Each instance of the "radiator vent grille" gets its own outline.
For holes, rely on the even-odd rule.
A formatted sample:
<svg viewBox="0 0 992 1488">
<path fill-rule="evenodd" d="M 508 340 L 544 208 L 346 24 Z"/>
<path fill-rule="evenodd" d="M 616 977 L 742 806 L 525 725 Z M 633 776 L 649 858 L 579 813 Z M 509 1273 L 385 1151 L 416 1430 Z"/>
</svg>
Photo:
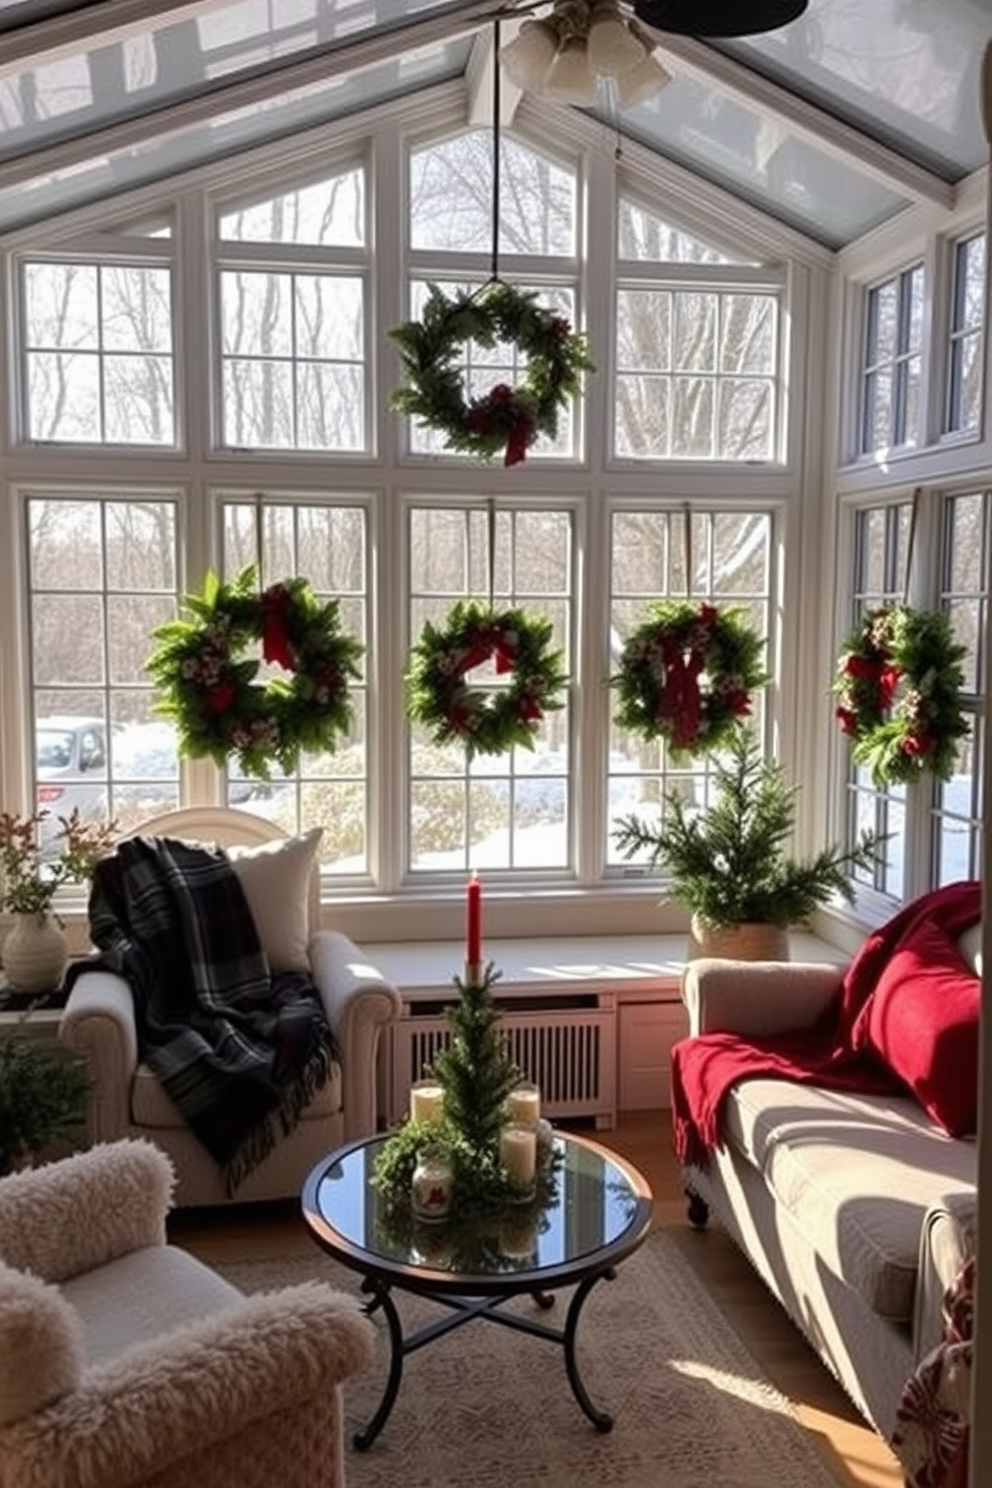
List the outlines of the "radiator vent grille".
<svg viewBox="0 0 992 1488">
<path fill-rule="evenodd" d="M 615 1013 L 612 1006 L 607 1009 L 535 1012 L 503 1015 L 500 1026 L 506 1037 L 508 1055 L 521 1069 L 527 1078 L 541 1086 L 542 1108 L 548 1117 L 595 1117 L 599 1126 L 613 1127 L 616 1117 L 616 1062 Z M 414 1012 L 392 1028 L 391 1122 L 398 1122 L 407 1111 L 410 1086 L 448 1043 L 450 1034 L 445 1018 L 436 1016 L 418 1017 Z"/>
</svg>

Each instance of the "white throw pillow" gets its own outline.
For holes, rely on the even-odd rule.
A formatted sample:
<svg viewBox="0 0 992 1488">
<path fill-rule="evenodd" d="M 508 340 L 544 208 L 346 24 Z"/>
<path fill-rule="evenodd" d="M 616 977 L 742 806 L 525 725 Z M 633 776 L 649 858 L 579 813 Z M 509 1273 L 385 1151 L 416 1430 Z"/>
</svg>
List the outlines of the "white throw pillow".
<svg viewBox="0 0 992 1488">
<path fill-rule="evenodd" d="M 303 835 L 252 847 L 235 846 L 227 850 L 234 870 L 240 880 L 254 920 L 261 945 L 267 956 L 272 974 L 308 970 L 309 908 L 310 879 L 323 831 L 317 827 Z"/>
</svg>

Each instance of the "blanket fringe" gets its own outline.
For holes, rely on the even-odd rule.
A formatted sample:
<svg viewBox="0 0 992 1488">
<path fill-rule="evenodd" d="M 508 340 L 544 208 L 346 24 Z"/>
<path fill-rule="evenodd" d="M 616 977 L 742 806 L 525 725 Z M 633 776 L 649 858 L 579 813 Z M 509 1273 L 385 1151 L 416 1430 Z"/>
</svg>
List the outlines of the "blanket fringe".
<svg viewBox="0 0 992 1488">
<path fill-rule="evenodd" d="M 332 1075 L 335 1055 L 333 1040 L 328 1027 L 326 1035 L 312 1052 L 306 1064 L 282 1093 L 279 1104 L 262 1118 L 246 1136 L 223 1170 L 228 1197 L 232 1197 L 245 1180 L 274 1150 L 281 1136 L 289 1136 L 298 1125 L 306 1108 Z"/>
</svg>

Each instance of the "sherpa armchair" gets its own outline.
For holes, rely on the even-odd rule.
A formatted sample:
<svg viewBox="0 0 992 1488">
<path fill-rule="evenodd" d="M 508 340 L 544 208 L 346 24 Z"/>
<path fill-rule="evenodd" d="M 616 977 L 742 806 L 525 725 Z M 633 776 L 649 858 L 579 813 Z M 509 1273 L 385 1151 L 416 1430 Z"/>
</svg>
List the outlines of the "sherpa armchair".
<svg viewBox="0 0 992 1488">
<path fill-rule="evenodd" d="M 307 1104 L 295 1129 L 280 1138 L 274 1150 L 230 1194 L 224 1172 L 195 1136 L 151 1069 L 140 1060 L 132 990 L 125 979 L 106 970 L 86 969 L 74 983 L 59 1024 L 59 1041 L 85 1060 L 92 1080 L 87 1130 L 90 1142 L 107 1142 L 129 1137 L 147 1137 L 169 1154 L 177 1172 L 176 1204 L 181 1207 L 297 1197 L 309 1169 L 332 1148 L 375 1131 L 377 1119 L 377 1054 L 380 1032 L 400 1015 L 401 996 L 351 940 L 340 932 L 313 928 L 319 924 L 319 872 L 316 861 L 320 831 L 290 838 L 279 826 L 247 812 L 226 808 L 193 808 L 169 813 L 142 824 L 140 835 L 219 845 L 230 852 L 272 973 L 310 970 L 340 1052 L 331 1076 Z"/>
<path fill-rule="evenodd" d="M 165 1237 L 173 1175 L 169 1160 L 148 1142 L 122 1141 L 0 1179 L 0 1488 L 273 1488 L 340 1488 L 344 1481 L 341 1382 L 370 1359 L 374 1329 L 356 1299 L 318 1280 L 249 1297 Z"/>
</svg>

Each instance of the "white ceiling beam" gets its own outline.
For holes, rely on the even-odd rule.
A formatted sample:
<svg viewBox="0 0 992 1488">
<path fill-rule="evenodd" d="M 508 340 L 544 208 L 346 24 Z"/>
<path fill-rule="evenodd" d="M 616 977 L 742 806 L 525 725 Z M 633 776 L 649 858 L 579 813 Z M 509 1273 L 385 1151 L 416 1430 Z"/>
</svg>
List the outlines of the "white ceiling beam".
<svg viewBox="0 0 992 1488">
<path fill-rule="evenodd" d="M 705 83 L 711 82 L 751 107 L 785 119 L 794 131 L 805 140 L 876 180 L 890 190 L 901 191 L 915 201 L 936 204 L 948 210 L 954 206 L 956 193 L 954 185 L 848 124 L 843 123 L 832 114 L 702 42 L 649 28 L 663 54 L 670 56 Z"/>
<path fill-rule="evenodd" d="M 278 63 L 248 77 L 223 77 L 185 100 L 167 100 L 130 118 L 89 131 L 77 130 L 72 138 L 56 143 L 49 141 L 16 158 L 0 163 L 0 190 L 16 186 L 39 176 L 70 169 L 96 156 L 105 156 L 211 120 L 220 111 L 231 112 L 261 104 L 283 93 L 316 84 L 394 59 L 399 52 L 445 42 L 478 29 L 479 22 L 492 16 L 492 0 L 472 0 L 457 14 L 421 18 L 398 31 L 374 31 L 341 47 L 316 54 L 310 50 L 303 59 L 282 58 Z M 114 6 L 127 0 L 113 0 Z"/>
</svg>

